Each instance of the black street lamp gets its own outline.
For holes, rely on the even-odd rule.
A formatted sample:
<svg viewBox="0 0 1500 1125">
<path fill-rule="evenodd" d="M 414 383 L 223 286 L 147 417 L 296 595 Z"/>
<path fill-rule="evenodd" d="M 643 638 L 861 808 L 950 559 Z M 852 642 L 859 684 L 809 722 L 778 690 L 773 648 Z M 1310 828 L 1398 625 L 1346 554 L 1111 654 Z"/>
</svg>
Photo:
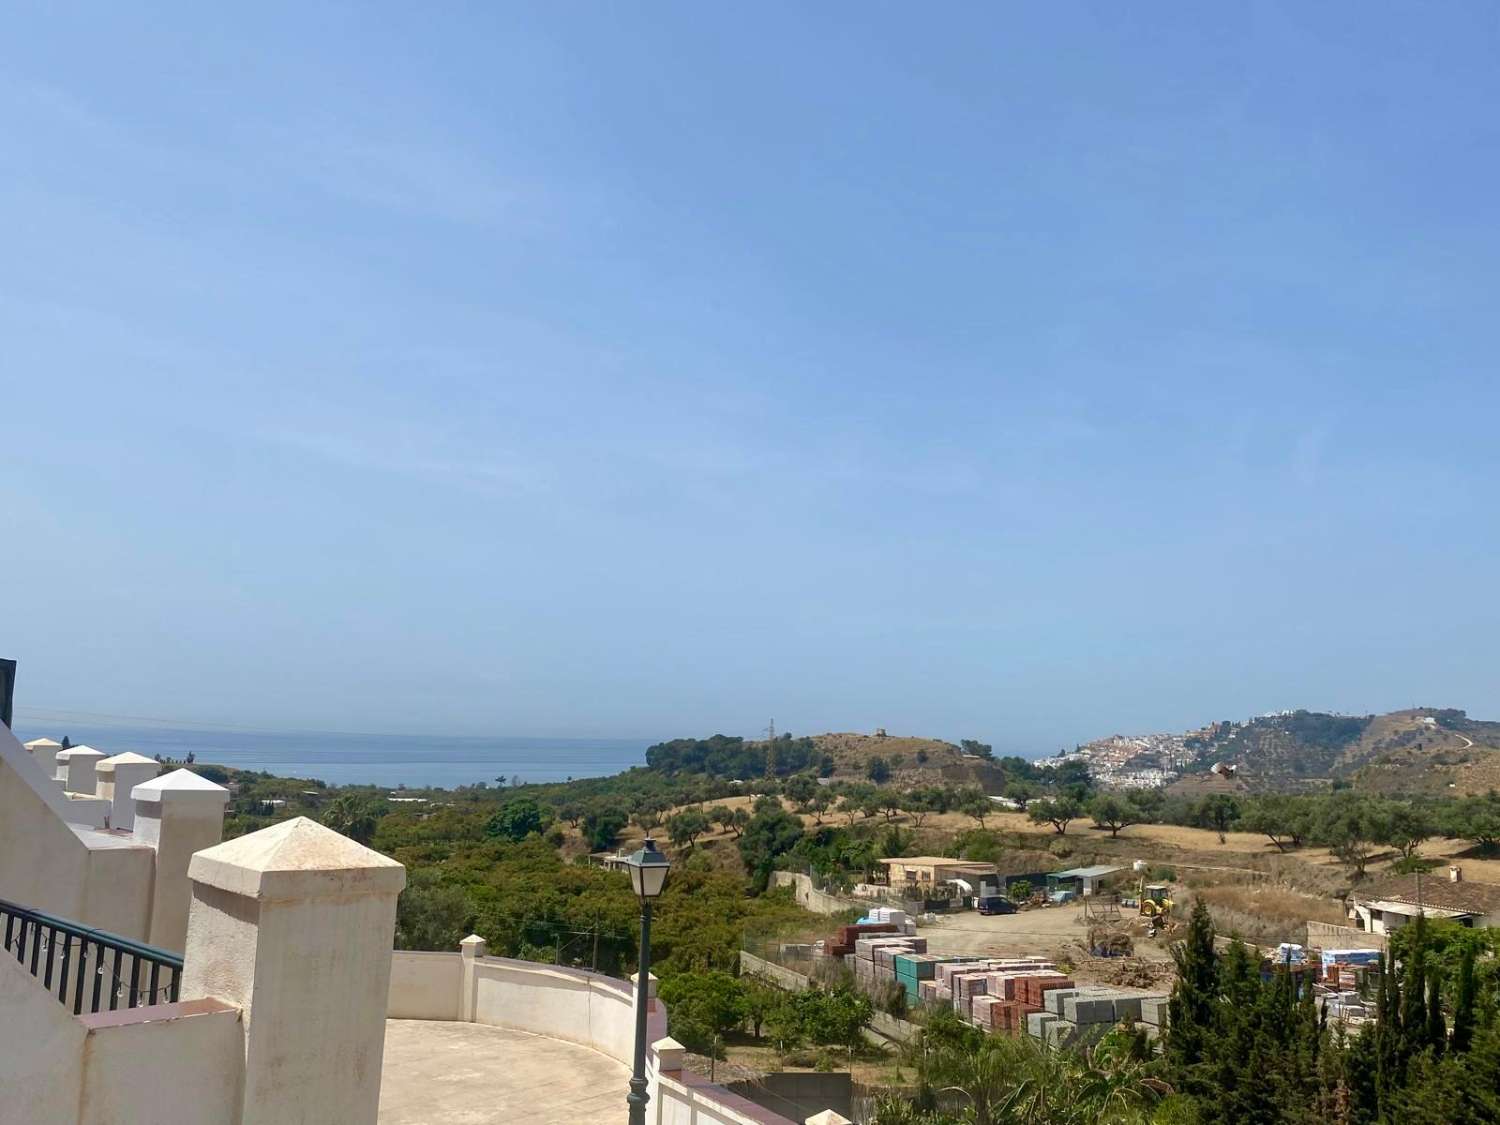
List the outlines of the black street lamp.
<svg viewBox="0 0 1500 1125">
<path fill-rule="evenodd" d="M 648 835 L 642 848 L 626 859 L 634 890 L 640 900 L 642 909 L 639 964 L 637 977 L 636 1016 L 633 1069 L 627 1101 L 629 1108 L 629 1125 L 645 1125 L 645 1110 L 649 1099 L 645 1069 L 646 1031 L 650 967 L 650 931 L 652 903 L 662 892 L 669 868 L 669 861 L 656 847 L 654 842 Z"/>
</svg>

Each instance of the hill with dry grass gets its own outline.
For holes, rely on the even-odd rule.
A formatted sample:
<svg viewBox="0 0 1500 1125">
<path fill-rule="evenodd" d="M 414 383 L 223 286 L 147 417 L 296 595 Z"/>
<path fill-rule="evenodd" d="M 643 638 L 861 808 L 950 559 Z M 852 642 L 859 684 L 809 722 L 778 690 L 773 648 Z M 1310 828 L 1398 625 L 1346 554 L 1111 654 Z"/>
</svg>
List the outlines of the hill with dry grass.
<svg viewBox="0 0 1500 1125">
<path fill-rule="evenodd" d="M 1193 768 L 1203 771 L 1218 763 L 1235 766 L 1239 777 L 1255 789 L 1298 789 L 1343 778 L 1362 788 L 1388 792 L 1479 793 L 1500 784 L 1500 723 L 1472 720 L 1460 709 L 1416 708 L 1380 715 L 1350 716 L 1304 711 L 1265 716 L 1242 723 L 1220 725 L 1211 737 L 1201 738 L 1199 756 Z"/>
<path fill-rule="evenodd" d="M 830 756 L 834 763 L 833 777 L 842 779 L 865 778 L 874 759 L 882 759 L 889 767 L 892 781 L 904 784 L 921 784 L 941 782 L 998 786 L 1002 772 L 994 762 L 965 752 L 960 746 L 943 740 L 911 736 L 892 736 L 882 733 L 871 734 L 847 733 L 823 733 L 812 737 L 818 752 Z"/>
</svg>

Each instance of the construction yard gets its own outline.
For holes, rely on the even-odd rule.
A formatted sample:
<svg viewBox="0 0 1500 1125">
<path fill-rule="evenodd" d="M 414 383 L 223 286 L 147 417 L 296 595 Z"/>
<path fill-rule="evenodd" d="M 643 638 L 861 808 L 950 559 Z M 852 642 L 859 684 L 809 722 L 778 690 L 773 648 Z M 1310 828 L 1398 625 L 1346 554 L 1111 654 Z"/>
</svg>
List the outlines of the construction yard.
<svg viewBox="0 0 1500 1125">
<path fill-rule="evenodd" d="M 983 915 L 968 911 L 939 916 L 937 921 L 920 929 L 932 953 L 1002 956 L 1048 953 L 1075 963 L 1088 957 L 1085 943 L 1088 931 L 1082 900 L 1076 902 L 1004 915 Z M 1143 926 L 1128 924 L 1134 912 L 1126 910 L 1123 921 L 1134 939 L 1135 955 L 1143 960 L 1170 963 L 1171 957 L 1166 945 L 1145 938 Z"/>
</svg>

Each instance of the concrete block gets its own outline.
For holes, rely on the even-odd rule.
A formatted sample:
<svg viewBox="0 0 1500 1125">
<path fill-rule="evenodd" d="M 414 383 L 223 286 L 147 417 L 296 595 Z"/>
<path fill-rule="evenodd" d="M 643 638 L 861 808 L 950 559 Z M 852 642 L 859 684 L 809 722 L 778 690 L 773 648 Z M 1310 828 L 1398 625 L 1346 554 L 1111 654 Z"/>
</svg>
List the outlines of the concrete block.
<svg viewBox="0 0 1500 1125">
<path fill-rule="evenodd" d="M 1098 996 L 1081 995 L 1068 998 L 1064 1001 L 1062 1015 L 1069 1021 L 1080 1025 L 1115 1022 L 1115 1001 L 1107 996 Z"/>
<path fill-rule="evenodd" d="M 1163 1027 L 1167 1024 L 1169 999 L 1165 997 L 1148 996 L 1141 999 L 1140 1019 L 1146 1024 L 1158 1027 Z"/>
<path fill-rule="evenodd" d="M 1123 1021 L 1127 1018 L 1139 1022 L 1142 1016 L 1142 997 L 1138 995 L 1121 994 L 1114 997 L 1114 1013 L 1117 1020 Z"/>
<path fill-rule="evenodd" d="M 1045 1010 L 1057 1015 L 1062 1015 L 1065 1001 L 1069 998 L 1082 994 L 1084 990 L 1076 989 L 1058 989 L 1050 990 L 1044 994 L 1045 1004 Z"/>
<path fill-rule="evenodd" d="M 1077 1025 L 1062 1019 L 1058 1019 L 1047 1025 L 1044 1031 L 1044 1040 L 1048 1046 L 1057 1047 L 1067 1046 L 1073 1042 L 1077 1035 Z"/>
<path fill-rule="evenodd" d="M 1044 1039 L 1047 1027 L 1059 1021 L 1060 1017 L 1048 1012 L 1041 1012 L 1027 1013 L 1027 1031 L 1033 1038 Z"/>
</svg>

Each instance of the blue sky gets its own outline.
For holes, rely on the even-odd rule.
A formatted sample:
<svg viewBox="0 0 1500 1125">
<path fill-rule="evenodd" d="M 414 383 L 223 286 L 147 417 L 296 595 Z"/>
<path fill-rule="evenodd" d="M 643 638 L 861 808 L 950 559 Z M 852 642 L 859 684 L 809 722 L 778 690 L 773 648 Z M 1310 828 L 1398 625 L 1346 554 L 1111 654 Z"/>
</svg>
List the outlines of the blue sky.
<svg viewBox="0 0 1500 1125">
<path fill-rule="evenodd" d="M 1500 463 L 1495 297 L 1500 281 L 1500 20 L 1492 5 L 1252 4 L 1167 12 L 1104 4 L 913 8 L 908 5 L 264 5 L 235 17 L 207 6 L 29 5 L 9 13 L 0 52 L 0 502 L 7 538 L 0 654 L 21 659 L 21 706 L 268 727 L 627 736 L 887 728 L 1044 752 L 1085 738 L 1300 706 L 1364 712 L 1425 703 L 1500 717 L 1494 662 Z"/>
</svg>

